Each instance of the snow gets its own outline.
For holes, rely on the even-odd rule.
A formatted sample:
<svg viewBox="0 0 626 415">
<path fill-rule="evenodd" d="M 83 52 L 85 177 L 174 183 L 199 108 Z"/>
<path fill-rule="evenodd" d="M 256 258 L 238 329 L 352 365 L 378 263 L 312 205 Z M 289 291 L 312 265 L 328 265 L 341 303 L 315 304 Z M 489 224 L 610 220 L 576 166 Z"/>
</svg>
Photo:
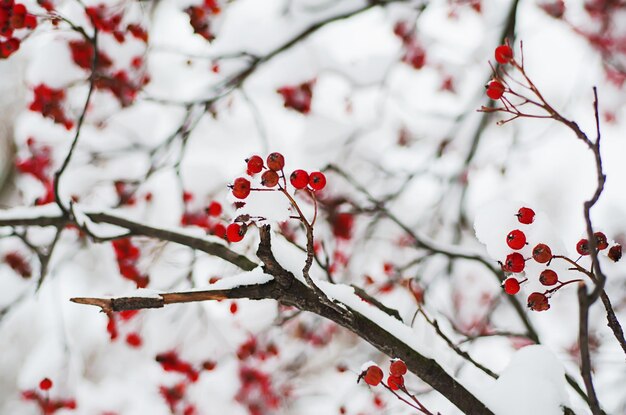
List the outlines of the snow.
<svg viewBox="0 0 626 415">
<path fill-rule="evenodd" d="M 34 219 L 42 217 L 53 218 L 62 216 L 62 213 L 59 207 L 55 203 L 32 207 L 17 207 L 8 209 L 0 210 L 0 220 Z"/>
<path fill-rule="evenodd" d="M 195 290 L 201 291 L 210 290 L 227 290 L 242 286 L 255 285 L 260 285 L 271 281 L 274 279 L 271 275 L 264 273 L 262 267 L 258 267 L 250 271 L 223 278 L 211 284 L 207 287 L 199 287 Z"/>
</svg>

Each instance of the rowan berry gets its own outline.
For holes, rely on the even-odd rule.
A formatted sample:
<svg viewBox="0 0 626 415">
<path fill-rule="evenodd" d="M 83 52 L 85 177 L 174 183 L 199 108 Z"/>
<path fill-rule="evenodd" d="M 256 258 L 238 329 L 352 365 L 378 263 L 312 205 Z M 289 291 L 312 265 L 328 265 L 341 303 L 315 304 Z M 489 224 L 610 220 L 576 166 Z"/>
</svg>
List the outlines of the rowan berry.
<svg viewBox="0 0 626 415">
<path fill-rule="evenodd" d="M 126 337 L 126 343 L 130 346 L 136 348 L 140 347 L 142 344 L 142 339 L 138 333 L 132 332 L 133 333 L 129 333 Z"/>
<path fill-rule="evenodd" d="M 273 170 L 267 170 L 262 174 L 261 179 L 261 183 L 263 186 L 271 188 L 277 185 L 279 180 L 279 176 L 277 172 Z"/>
<path fill-rule="evenodd" d="M 596 248 L 599 250 L 603 250 L 607 248 L 608 248 L 608 243 L 607 238 L 605 234 L 601 232 L 595 232 L 594 235 L 596 242 Z"/>
<path fill-rule="evenodd" d="M 506 293 L 510 295 L 514 295 L 518 293 L 520 290 L 520 285 L 517 279 L 513 278 L 507 278 L 504 282 L 504 289 Z"/>
<path fill-rule="evenodd" d="M 309 175 L 309 186 L 314 190 L 321 190 L 325 187 L 326 183 L 326 178 L 324 174 L 320 172 L 314 172 Z"/>
<path fill-rule="evenodd" d="M 284 167 L 285 163 L 284 156 L 281 154 L 277 152 L 272 152 L 267 158 L 266 163 L 267 161 L 267 166 L 270 170 L 277 171 L 282 170 Z"/>
<path fill-rule="evenodd" d="M 250 182 L 244 178 L 236 178 L 232 187 L 232 192 L 235 197 L 239 199 L 244 199 L 250 194 L 251 188 Z"/>
<path fill-rule="evenodd" d="M 309 177 L 308 173 L 304 170 L 300 169 L 293 171 L 290 176 L 290 181 L 294 188 L 298 189 L 302 189 L 306 187 L 308 185 L 309 181 Z"/>
<path fill-rule="evenodd" d="M 531 209 L 526 207 L 521 207 L 516 215 L 517 216 L 520 223 L 525 224 L 529 224 L 533 222 L 534 220 L 535 214 L 534 210 Z"/>
<path fill-rule="evenodd" d="M 395 390 L 396 390 L 400 389 L 404 387 L 404 378 L 401 376 L 396 376 L 392 375 L 388 377 L 387 383 L 390 389 Z"/>
<path fill-rule="evenodd" d="M 546 286 L 551 286 L 557 284 L 558 280 L 558 276 L 556 272 L 550 269 L 545 269 L 547 270 L 542 271 L 539 277 L 539 279 L 540 283 Z"/>
<path fill-rule="evenodd" d="M 537 292 L 533 292 L 533 293 L 529 295 L 527 304 L 530 309 L 536 311 L 544 311 L 549 309 L 550 307 L 548 299 L 545 294 Z"/>
<path fill-rule="evenodd" d="M 226 229 L 226 236 L 228 241 L 233 242 L 237 242 L 241 241 L 244 237 L 247 229 L 246 225 L 241 225 L 238 223 L 231 223 Z"/>
<path fill-rule="evenodd" d="M 365 372 L 363 376 L 364 381 L 368 384 L 372 386 L 377 386 L 382 380 L 384 376 L 383 371 L 377 366 L 370 366 Z"/>
<path fill-rule="evenodd" d="M 493 80 L 488 84 L 486 93 L 488 97 L 492 99 L 493 100 L 497 100 L 501 98 L 503 96 L 505 89 L 504 85 L 500 82 L 496 80 Z"/>
<path fill-rule="evenodd" d="M 502 268 L 506 271 L 514 273 L 518 273 L 523 271 L 525 266 L 525 260 L 523 256 L 519 253 L 515 252 L 508 255 Z"/>
<path fill-rule="evenodd" d="M 510 232 L 507 236 L 507 245 L 512 249 L 518 250 L 524 247 L 526 243 L 526 238 L 525 234 L 521 231 L 516 229 Z"/>
<path fill-rule="evenodd" d="M 39 384 L 39 388 L 44 391 L 47 391 L 52 388 L 53 384 L 53 383 L 50 379 L 46 377 L 41 380 Z"/>
<path fill-rule="evenodd" d="M 209 216 L 213 216 L 215 217 L 220 215 L 222 211 L 222 207 L 220 203 L 215 201 L 212 201 L 207 208 L 206 211 Z"/>
<path fill-rule="evenodd" d="M 402 376 L 407 373 L 407 367 L 405 363 L 401 360 L 395 360 L 391 362 L 390 367 L 390 371 L 391 375 L 396 376 Z"/>
<path fill-rule="evenodd" d="M 590 254 L 590 249 L 589 242 L 588 240 L 583 238 L 584 239 L 579 240 L 576 246 L 577 251 L 580 255 L 585 256 Z"/>
<path fill-rule="evenodd" d="M 551 249 L 546 244 L 540 243 L 534 247 L 532 253 L 533 259 L 539 263 L 546 263 L 550 261 L 552 257 Z"/>
<path fill-rule="evenodd" d="M 621 245 L 617 244 L 616 244 L 609 249 L 608 256 L 612 261 L 617 262 L 621 259 L 622 255 L 622 249 Z"/>
<path fill-rule="evenodd" d="M 502 64 L 506 64 L 510 62 L 513 58 L 513 52 L 510 46 L 506 45 L 499 45 L 495 50 L 495 59 L 498 63 Z"/>
<path fill-rule="evenodd" d="M 254 155 L 248 159 L 246 159 L 247 167 L 247 172 L 250 176 L 251 175 L 261 172 L 263 168 L 263 161 L 261 157 L 257 155 Z"/>
</svg>

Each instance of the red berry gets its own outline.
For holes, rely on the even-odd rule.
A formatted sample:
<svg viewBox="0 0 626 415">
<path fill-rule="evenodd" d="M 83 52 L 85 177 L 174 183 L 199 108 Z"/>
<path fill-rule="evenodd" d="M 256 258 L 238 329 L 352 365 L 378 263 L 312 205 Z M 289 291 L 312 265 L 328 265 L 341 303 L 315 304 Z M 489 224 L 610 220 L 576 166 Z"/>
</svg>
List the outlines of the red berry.
<svg viewBox="0 0 626 415">
<path fill-rule="evenodd" d="M 496 80 L 494 80 L 489 83 L 487 87 L 487 91 L 486 92 L 487 96 L 493 100 L 497 100 L 501 98 L 504 94 L 505 88 L 502 83 Z"/>
<path fill-rule="evenodd" d="M 532 253 L 533 259 L 539 263 L 546 263 L 550 261 L 552 257 L 551 249 L 546 244 L 540 243 L 534 247 Z"/>
<path fill-rule="evenodd" d="M 527 304 L 530 309 L 536 311 L 544 311 L 549 309 L 550 307 L 548 299 L 544 294 L 536 292 L 529 295 Z"/>
<path fill-rule="evenodd" d="M 250 182 L 244 178 L 236 178 L 232 187 L 232 192 L 235 197 L 240 199 L 244 199 L 250 194 L 251 188 Z"/>
<path fill-rule="evenodd" d="M 558 280 L 558 276 L 556 272 L 552 270 L 548 269 L 542 271 L 539 278 L 540 283 L 546 286 L 551 286 L 557 284 Z"/>
<path fill-rule="evenodd" d="M 226 235 L 226 228 L 223 224 L 219 223 L 213 227 L 212 232 L 215 236 L 222 238 L 224 238 Z"/>
<path fill-rule="evenodd" d="M 526 238 L 524 233 L 519 230 L 512 230 L 507 236 L 507 245 L 512 249 L 518 250 L 525 246 L 526 242 Z"/>
<path fill-rule="evenodd" d="M 230 313 L 234 315 L 235 314 L 238 312 L 238 306 L 237 302 L 234 301 L 230 304 L 229 309 Z"/>
<path fill-rule="evenodd" d="M 599 250 L 603 250 L 607 248 L 608 248 L 608 242 L 605 234 L 601 232 L 595 232 L 594 235 L 596 242 L 596 248 Z"/>
<path fill-rule="evenodd" d="M 532 209 L 526 207 L 521 207 L 516 215 L 517 216 L 520 223 L 525 224 L 529 224 L 533 222 L 534 221 L 535 213 Z"/>
<path fill-rule="evenodd" d="M 255 155 L 246 160 L 247 164 L 247 172 L 250 176 L 251 175 L 258 173 L 263 170 L 263 161 L 261 157 L 257 155 Z"/>
<path fill-rule="evenodd" d="M 279 176 L 277 172 L 273 170 L 267 170 L 262 174 L 261 179 L 261 184 L 266 187 L 273 187 L 277 185 L 279 180 Z"/>
<path fill-rule="evenodd" d="M 238 223 L 231 223 L 226 229 L 226 236 L 228 241 L 233 242 L 238 242 L 244 238 L 247 228 L 244 224 L 243 226 Z"/>
<path fill-rule="evenodd" d="M 39 384 L 39 388 L 44 391 L 46 391 L 52 388 L 53 384 L 53 383 L 50 379 L 46 377 L 41 380 Z"/>
<path fill-rule="evenodd" d="M 377 366 L 371 366 L 366 370 L 364 375 L 362 374 L 364 381 L 368 384 L 372 386 L 377 386 L 382 380 L 384 375 L 382 370 Z"/>
<path fill-rule="evenodd" d="M 390 389 L 395 390 L 396 390 L 400 389 L 404 387 L 404 378 L 401 376 L 394 376 L 392 375 L 388 377 L 387 383 Z"/>
<path fill-rule="evenodd" d="M 510 295 L 514 295 L 518 293 L 520 290 L 520 285 L 517 279 L 513 278 L 507 278 L 504 282 L 504 289 L 506 293 Z"/>
<path fill-rule="evenodd" d="M 584 239 L 579 240 L 576 246 L 576 249 L 579 254 L 583 256 L 589 255 L 590 253 L 589 241 L 588 240 L 583 238 Z"/>
<path fill-rule="evenodd" d="M 308 185 L 309 181 L 309 176 L 307 172 L 301 169 L 298 169 L 291 173 L 290 177 L 290 181 L 294 188 L 298 189 L 302 189 L 306 187 Z"/>
<path fill-rule="evenodd" d="M 612 261 L 617 262 L 621 259 L 622 255 L 622 249 L 621 245 L 617 244 L 616 244 L 609 249 L 608 256 Z"/>
<path fill-rule="evenodd" d="M 267 158 L 267 166 L 270 170 L 277 171 L 282 170 L 285 164 L 284 158 L 283 155 L 277 152 L 275 152 L 270 154 Z"/>
<path fill-rule="evenodd" d="M 506 45 L 499 45 L 495 50 L 495 58 L 498 63 L 502 64 L 506 64 L 510 62 L 513 58 L 513 52 L 510 46 Z"/>
<path fill-rule="evenodd" d="M 206 210 L 209 216 L 213 216 L 215 217 L 220 215 L 222 211 L 222 207 L 220 203 L 214 201 L 209 204 L 209 205 Z"/>
<path fill-rule="evenodd" d="M 138 333 L 132 332 L 127 335 L 126 339 L 126 343 L 130 346 L 136 348 L 140 347 L 142 344 L 142 339 Z"/>
<path fill-rule="evenodd" d="M 325 187 L 326 183 L 326 179 L 324 174 L 320 172 L 314 172 L 309 175 L 309 186 L 314 190 L 321 190 Z"/>
<path fill-rule="evenodd" d="M 401 376 L 407 373 L 407 367 L 405 363 L 401 360 L 394 360 L 390 365 L 390 371 L 391 375 L 396 376 Z"/>
<path fill-rule="evenodd" d="M 502 268 L 506 271 L 514 273 L 518 273 L 523 271 L 525 266 L 525 260 L 523 256 L 519 253 L 515 252 L 508 255 Z"/>
</svg>

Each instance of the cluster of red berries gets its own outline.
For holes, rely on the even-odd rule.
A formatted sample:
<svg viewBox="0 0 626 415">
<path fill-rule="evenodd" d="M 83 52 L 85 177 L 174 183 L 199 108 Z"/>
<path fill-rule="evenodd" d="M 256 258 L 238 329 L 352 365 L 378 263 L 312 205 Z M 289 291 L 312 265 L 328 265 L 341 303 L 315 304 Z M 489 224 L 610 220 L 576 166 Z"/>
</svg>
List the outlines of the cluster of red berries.
<svg viewBox="0 0 626 415">
<path fill-rule="evenodd" d="M 254 367 L 242 365 L 239 371 L 240 388 L 235 396 L 235 400 L 245 406 L 251 415 L 259 415 L 276 413 L 281 403 L 281 396 L 286 396 L 290 393 L 288 388 L 283 388 L 286 390 L 277 391 L 272 382 L 271 375 Z"/>
<path fill-rule="evenodd" d="M 565 285 L 574 281 L 561 282 L 558 275 L 554 270 L 547 268 L 539 274 L 539 282 L 544 286 L 551 288 L 542 293 L 534 292 L 529 295 L 527 304 L 530 309 L 536 311 L 544 311 L 550 309 L 549 296 Z M 501 265 L 503 270 L 508 273 L 520 273 L 524 271 L 527 259 L 519 252 L 511 252 Z M 549 265 L 554 257 L 550 247 L 543 243 L 539 243 L 531 250 L 532 259 L 538 263 Z M 510 249 L 517 251 L 523 248 L 527 243 L 525 233 L 518 228 L 507 233 L 506 242 Z M 521 207 L 516 215 L 521 224 L 528 225 L 534 221 L 535 213 L 531 208 Z M 514 277 L 508 277 L 503 284 L 506 294 L 515 295 L 520 291 L 520 281 Z M 609 245 L 604 233 L 598 231 L 594 234 L 597 250 L 607 249 Z M 582 256 L 591 254 L 588 239 L 581 239 L 576 246 L 577 252 Z M 610 249 L 608 257 L 616 262 L 621 256 L 621 246 L 617 244 Z"/>
<path fill-rule="evenodd" d="M 32 270 L 30 265 L 24 257 L 18 252 L 13 251 L 8 253 L 4 255 L 3 261 L 18 274 L 23 278 L 26 279 L 30 278 L 32 274 Z"/>
<path fill-rule="evenodd" d="M 125 323 L 129 321 L 138 314 L 139 310 L 127 310 L 116 313 L 110 312 L 107 313 L 107 318 L 108 320 L 106 328 L 111 341 L 115 341 L 119 335 L 119 330 L 118 326 L 119 322 Z M 127 334 L 125 340 L 130 347 L 137 348 L 141 347 L 143 343 L 142 337 L 136 331 L 132 331 Z"/>
<path fill-rule="evenodd" d="M 125 40 L 126 34 L 129 33 L 134 37 L 143 41 L 144 42 L 148 42 L 148 34 L 142 26 L 136 23 L 128 24 L 125 28 L 121 26 L 124 16 L 123 12 L 112 12 L 110 7 L 104 4 L 98 4 L 100 5 L 87 7 L 85 11 L 87 15 L 96 28 L 101 32 L 111 34 L 119 43 L 123 43 Z"/>
<path fill-rule="evenodd" d="M 303 114 L 307 114 L 310 112 L 311 108 L 313 93 L 313 87 L 315 83 L 315 80 L 311 80 L 297 85 L 289 86 L 284 86 L 276 90 L 282 97 L 284 102 L 283 104 L 285 108 L 292 109 Z"/>
<path fill-rule="evenodd" d="M 255 336 L 251 336 L 239 346 L 236 354 L 239 360 L 244 360 L 253 357 L 259 360 L 264 361 L 271 357 L 278 356 L 279 350 L 275 343 L 271 342 L 265 345 L 259 344 L 259 342 Z"/>
<path fill-rule="evenodd" d="M 223 210 L 222 205 L 216 201 L 212 201 L 204 208 L 200 210 L 190 210 L 188 204 L 192 200 L 193 196 L 190 192 L 185 192 L 183 196 L 183 200 L 185 203 L 185 210 L 181 218 L 181 226 L 196 226 L 204 229 L 208 232 L 220 238 L 226 238 L 227 230 L 226 226 L 219 221 Z"/>
<path fill-rule="evenodd" d="M 211 30 L 211 23 L 210 19 L 214 16 L 220 14 L 221 10 L 216 0 L 204 0 L 201 5 L 193 5 L 184 10 L 189 15 L 190 23 L 195 33 L 201 36 L 208 41 L 212 41 L 215 37 L 214 33 Z"/>
<path fill-rule="evenodd" d="M 75 399 L 50 399 L 49 392 L 53 386 L 53 382 L 48 378 L 43 378 L 39 383 L 39 390 L 33 389 L 22 391 L 21 395 L 23 400 L 36 402 L 42 414 L 51 415 L 62 409 L 75 410 L 77 406 Z"/>
<path fill-rule="evenodd" d="M 33 102 L 28 106 L 31 111 L 41 113 L 44 117 L 52 119 L 55 123 L 64 125 L 67 130 L 70 130 L 74 124 L 66 115 L 63 108 L 65 97 L 65 91 L 62 89 L 55 89 L 43 84 L 39 84 L 33 89 L 34 97 Z"/>
<path fill-rule="evenodd" d="M 25 29 L 32 30 L 36 28 L 37 24 L 37 18 L 32 14 L 28 13 L 26 6 L 23 4 L 17 4 L 12 0 L 3 0 L 0 4 L 0 59 L 6 59 L 19 49 L 21 42 L 19 38 L 13 36 L 15 30 Z"/>
<path fill-rule="evenodd" d="M 134 282 L 138 288 L 145 288 L 149 282 L 149 277 L 143 274 L 138 270 L 137 265 L 140 255 L 140 251 L 138 247 L 133 244 L 130 238 L 121 238 L 112 242 L 113 249 L 114 249 L 120 273 L 123 277 Z"/>
<path fill-rule="evenodd" d="M 265 188 L 259 189 L 253 188 L 249 179 L 242 177 L 236 178 L 230 187 L 232 191 L 233 196 L 238 199 L 246 199 L 252 191 L 259 190 L 267 190 L 279 187 L 275 190 L 286 192 L 287 186 L 286 178 L 283 170 L 285 165 L 285 160 L 283 155 L 277 152 L 273 152 L 266 157 L 265 164 L 261 157 L 257 155 L 252 156 L 246 160 L 247 166 L 247 175 L 252 176 L 262 172 L 261 177 L 261 185 Z M 306 189 L 311 192 L 322 190 L 326 185 L 326 178 L 324 174 L 318 171 L 309 173 L 302 169 L 298 169 L 293 171 L 289 177 L 289 181 L 294 188 L 298 190 Z M 229 242 L 238 242 L 242 240 L 246 233 L 248 226 L 245 219 L 240 217 L 226 228 L 226 237 Z M 280 184 L 281 178 L 283 183 Z"/>
<path fill-rule="evenodd" d="M 389 371 L 389 375 L 387 379 L 387 386 L 392 390 L 404 389 L 404 376 L 407 372 L 407 365 L 401 360 L 393 360 L 390 365 Z M 381 368 L 375 365 L 373 365 L 368 367 L 365 371 L 360 374 L 359 380 L 362 378 L 369 386 L 378 386 L 383 380 L 384 374 Z"/>
<path fill-rule="evenodd" d="M 495 59 L 499 64 L 504 65 L 511 63 L 514 59 L 513 51 L 511 47 L 507 44 L 501 45 L 496 48 L 494 53 Z M 500 99 L 503 95 L 506 89 L 500 79 L 494 79 L 488 83 L 486 93 L 488 97 L 494 100 Z"/>
<path fill-rule="evenodd" d="M 394 26 L 394 34 L 402 40 L 403 50 L 402 62 L 403 62 L 411 66 L 415 69 L 422 69 L 426 62 L 426 52 L 417 38 L 414 31 L 409 23 L 405 21 L 399 21 Z"/>
<path fill-rule="evenodd" d="M 21 159 L 17 159 L 16 163 L 16 167 L 19 172 L 25 174 L 29 174 L 36 178 L 43 186 L 45 190 L 44 196 L 38 198 L 35 202 L 36 205 L 42 205 L 54 202 L 54 188 L 52 178 L 50 177 L 49 170 L 52 164 L 51 157 L 51 151 L 50 147 L 44 145 L 38 146 L 32 137 L 27 139 L 27 145 L 31 155 L 29 158 Z"/>
</svg>

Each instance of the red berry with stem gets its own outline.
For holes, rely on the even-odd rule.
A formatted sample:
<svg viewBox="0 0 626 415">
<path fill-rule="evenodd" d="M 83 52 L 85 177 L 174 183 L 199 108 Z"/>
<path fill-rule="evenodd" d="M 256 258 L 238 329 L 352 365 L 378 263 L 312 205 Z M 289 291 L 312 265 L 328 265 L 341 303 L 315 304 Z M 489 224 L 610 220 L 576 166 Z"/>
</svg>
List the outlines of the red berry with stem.
<svg viewBox="0 0 626 415">
<path fill-rule="evenodd" d="M 244 178 L 236 178 L 232 187 L 232 192 L 235 197 L 239 199 L 244 199 L 250 194 L 251 188 L 250 182 Z"/>
<path fill-rule="evenodd" d="M 275 171 L 279 171 L 283 169 L 285 164 L 284 156 L 281 154 L 277 152 L 272 152 L 267 158 L 267 167 L 271 170 Z"/>
<path fill-rule="evenodd" d="M 277 172 L 273 170 L 267 170 L 262 174 L 261 179 L 261 183 L 263 186 L 271 188 L 277 185 L 279 180 L 279 176 Z"/>
<path fill-rule="evenodd" d="M 550 269 L 545 269 L 547 270 L 542 271 L 539 277 L 539 279 L 540 283 L 546 286 L 552 286 L 558 283 L 558 276 L 556 272 Z"/>
<path fill-rule="evenodd" d="M 395 390 L 396 390 L 400 389 L 404 387 L 404 378 L 401 376 L 396 376 L 392 375 L 388 377 L 387 383 L 390 389 Z"/>
<path fill-rule="evenodd" d="M 519 253 L 515 252 L 508 255 L 502 268 L 506 271 L 514 273 L 518 273 L 523 271 L 525 266 L 525 260 L 523 256 Z"/>
<path fill-rule="evenodd" d="M 518 293 L 520 290 L 520 285 L 517 279 L 513 278 L 507 278 L 504 282 L 504 289 L 506 293 L 510 295 L 514 295 Z"/>
<path fill-rule="evenodd" d="M 590 254 L 590 249 L 589 242 L 588 240 L 583 238 L 584 239 L 579 240 L 576 246 L 577 251 L 580 255 L 585 256 Z"/>
<path fill-rule="evenodd" d="M 368 385 L 373 386 L 377 386 L 382 380 L 384 376 L 383 371 L 377 366 L 370 366 L 365 372 L 362 376 L 364 380 Z"/>
<path fill-rule="evenodd" d="M 261 157 L 257 155 L 253 155 L 253 156 L 246 160 L 247 166 L 247 172 L 250 176 L 251 175 L 258 173 L 263 169 L 263 161 Z"/>
<path fill-rule="evenodd" d="M 545 294 L 537 292 L 533 292 L 533 293 L 529 295 L 527 303 L 528 307 L 532 310 L 537 311 L 544 311 L 549 309 L 550 307 L 548 299 Z"/>
<path fill-rule="evenodd" d="M 493 100 L 497 100 L 501 98 L 503 96 L 505 89 L 504 85 L 500 82 L 496 80 L 494 80 L 489 83 L 487 87 L 487 91 L 486 92 L 487 96 Z"/>
<path fill-rule="evenodd" d="M 407 367 L 405 363 L 401 360 L 395 360 L 391 362 L 390 367 L 390 374 L 394 376 L 402 376 L 407 373 Z"/>
<path fill-rule="evenodd" d="M 292 172 L 290 176 L 290 183 L 297 189 L 303 189 L 308 185 L 309 181 L 309 175 L 305 170 L 299 169 Z"/>
<path fill-rule="evenodd" d="M 608 248 L 608 243 L 607 238 L 605 234 L 601 232 L 595 232 L 594 235 L 596 242 L 596 248 L 599 250 L 603 250 L 607 248 Z"/>
<path fill-rule="evenodd" d="M 516 215 L 517 216 L 520 223 L 525 224 L 531 224 L 534 220 L 535 214 L 534 210 L 531 209 L 526 207 L 521 207 Z"/>
<path fill-rule="evenodd" d="M 550 261 L 552 257 L 551 249 L 546 244 L 540 243 L 533 248 L 532 255 L 533 259 L 539 263 L 546 263 Z"/>
<path fill-rule="evenodd" d="M 321 190 L 325 187 L 326 183 L 326 178 L 324 174 L 320 172 L 314 172 L 309 175 L 309 185 L 312 189 L 317 191 Z"/>
<path fill-rule="evenodd" d="M 241 225 L 238 223 L 231 223 L 226 229 L 226 236 L 228 241 L 233 242 L 237 242 L 241 241 L 244 237 L 247 229 L 247 225 Z"/>
<path fill-rule="evenodd" d="M 512 230 L 507 236 L 507 245 L 512 249 L 518 250 L 524 247 L 526 243 L 526 236 L 522 231 L 518 230 Z"/>
<path fill-rule="evenodd" d="M 617 244 L 610 248 L 607 255 L 613 262 L 617 262 L 621 259 L 622 255 L 622 249 L 621 245 Z"/>
<path fill-rule="evenodd" d="M 510 46 L 506 45 L 499 45 L 495 50 L 495 59 L 498 63 L 502 64 L 506 64 L 510 62 L 513 58 L 513 52 Z"/>
<path fill-rule="evenodd" d="M 46 377 L 41 380 L 39 384 L 39 388 L 44 391 L 47 391 L 51 389 L 53 385 L 53 383 L 50 379 Z"/>
</svg>

